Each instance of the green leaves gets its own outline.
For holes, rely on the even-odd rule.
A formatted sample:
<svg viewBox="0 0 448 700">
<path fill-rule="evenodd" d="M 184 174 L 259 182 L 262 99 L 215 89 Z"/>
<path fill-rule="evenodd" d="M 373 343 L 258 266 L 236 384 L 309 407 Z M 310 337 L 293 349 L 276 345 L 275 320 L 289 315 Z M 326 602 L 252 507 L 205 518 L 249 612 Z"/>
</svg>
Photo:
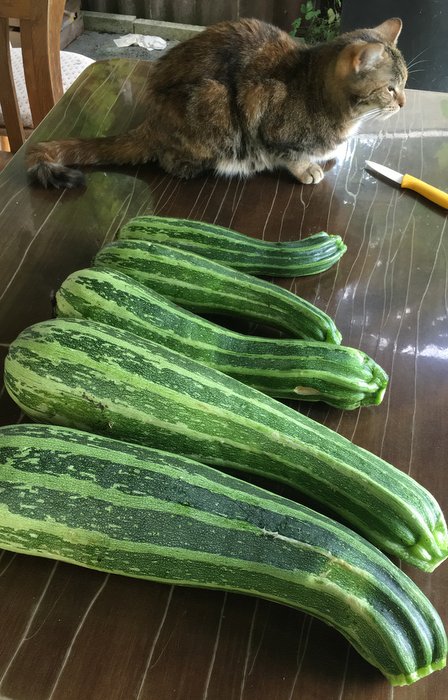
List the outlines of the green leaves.
<svg viewBox="0 0 448 700">
<path fill-rule="evenodd" d="M 301 5 L 301 11 L 304 15 L 306 21 L 315 20 L 321 15 L 321 11 L 314 8 L 314 4 L 312 0 L 308 0 L 306 3 Z"/>
<path fill-rule="evenodd" d="M 296 36 L 299 29 L 303 28 L 303 36 L 306 42 L 311 43 L 316 43 L 333 39 L 339 33 L 340 25 L 340 18 L 341 0 L 333 0 L 332 7 L 328 7 L 323 14 L 321 9 L 316 9 L 315 0 L 308 0 L 300 5 L 300 15 L 292 24 L 291 36 Z"/>
</svg>

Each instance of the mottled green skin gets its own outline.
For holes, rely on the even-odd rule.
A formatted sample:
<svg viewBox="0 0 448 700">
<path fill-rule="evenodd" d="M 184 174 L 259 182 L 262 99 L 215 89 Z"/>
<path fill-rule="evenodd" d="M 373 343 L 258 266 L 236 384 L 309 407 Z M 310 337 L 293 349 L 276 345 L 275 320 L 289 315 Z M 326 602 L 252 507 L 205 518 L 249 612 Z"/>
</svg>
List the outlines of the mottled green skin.
<svg viewBox="0 0 448 700">
<path fill-rule="evenodd" d="M 182 457 L 73 430 L 40 425 L 17 425 L 0 428 L 0 546 L 11 550 L 64 560 L 91 568 L 159 581 L 242 592 L 269 599 L 306 611 L 338 629 L 368 661 L 380 669 L 393 684 L 411 683 L 445 664 L 446 638 L 442 623 L 431 604 L 414 583 L 373 546 L 343 526 L 311 510 L 198 463 Z"/>
<path fill-rule="evenodd" d="M 122 227 L 118 235 L 118 239 L 138 239 L 171 246 L 200 255 L 208 259 L 249 274 L 282 277 L 306 276 L 323 272 L 339 261 L 347 249 L 340 236 L 320 232 L 300 240 L 272 242 L 254 238 L 215 224 L 191 220 L 147 215 L 133 218 Z"/>
<path fill-rule="evenodd" d="M 175 305 L 167 299 L 129 277 L 113 270 L 93 267 L 75 272 L 64 281 L 56 295 L 56 309 L 59 317 L 93 320 L 126 330 L 161 344 L 229 375 L 273 397 L 297 400 L 322 401 L 339 408 L 354 409 L 364 405 L 376 405 L 381 402 L 388 382 L 387 374 L 366 354 L 356 349 L 318 341 L 276 340 L 248 336 L 232 332 Z"/>
<path fill-rule="evenodd" d="M 160 345 L 124 331 L 91 321 L 57 319 L 36 324 L 23 331 L 11 345 L 5 363 L 5 384 L 9 393 L 25 412 L 37 420 L 84 429 L 112 437 L 172 451 L 208 464 L 256 473 L 290 485 L 331 508 L 380 548 L 428 571 L 433 570 L 448 554 L 448 538 L 445 520 L 438 504 L 431 494 L 410 477 L 331 430 L 232 378 Z"/>
<path fill-rule="evenodd" d="M 126 274 L 185 308 L 198 313 L 212 312 L 242 317 L 278 328 L 291 337 L 329 342 L 339 344 L 342 338 L 332 319 L 314 305 L 292 293 L 273 284 L 211 261 L 199 255 L 167 246 L 139 240 L 120 240 L 107 245 L 101 249 L 94 259 L 94 265 L 115 269 Z"/>
</svg>

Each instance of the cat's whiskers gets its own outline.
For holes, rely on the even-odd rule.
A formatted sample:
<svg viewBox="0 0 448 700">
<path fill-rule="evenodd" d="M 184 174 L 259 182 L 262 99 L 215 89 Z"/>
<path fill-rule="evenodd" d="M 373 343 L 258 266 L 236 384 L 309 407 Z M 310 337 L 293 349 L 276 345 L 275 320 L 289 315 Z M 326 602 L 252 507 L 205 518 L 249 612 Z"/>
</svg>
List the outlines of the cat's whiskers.
<svg viewBox="0 0 448 700">
<path fill-rule="evenodd" d="M 425 47 L 425 48 L 413 57 L 408 63 L 408 68 L 409 68 L 416 64 L 415 61 L 424 53 L 429 50 L 429 47 Z"/>
<path fill-rule="evenodd" d="M 421 63 L 429 62 L 429 59 L 424 59 L 418 58 L 423 54 L 430 48 L 428 46 L 421 51 L 412 59 L 408 62 L 407 67 L 407 73 L 408 77 L 417 72 L 424 72 L 425 68 L 416 69 L 416 66 L 423 64 Z"/>
<path fill-rule="evenodd" d="M 416 66 L 429 61 L 428 59 L 420 59 L 422 60 L 415 61 L 408 66 L 408 77 L 413 74 L 417 72 L 424 72 L 426 68 L 421 68 L 419 69 L 414 67 Z"/>
<path fill-rule="evenodd" d="M 377 110 L 375 109 L 358 116 L 351 118 L 353 119 L 348 120 L 349 122 L 350 123 L 363 121 L 371 115 L 377 112 Z"/>
<path fill-rule="evenodd" d="M 385 110 L 381 108 L 377 108 L 366 114 L 366 119 L 370 119 L 374 118 L 378 115 L 382 114 L 384 111 Z"/>
<path fill-rule="evenodd" d="M 376 108 L 367 112 L 362 115 L 355 117 L 350 120 L 350 123 L 354 123 L 356 122 L 360 124 L 371 120 L 384 113 L 384 109 Z"/>
<path fill-rule="evenodd" d="M 420 60 L 408 65 L 407 68 L 408 68 L 408 72 L 414 68 L 415 66 L 425 62 L 429 62 L 429 59 L 422 59 Z"/>
</svg>

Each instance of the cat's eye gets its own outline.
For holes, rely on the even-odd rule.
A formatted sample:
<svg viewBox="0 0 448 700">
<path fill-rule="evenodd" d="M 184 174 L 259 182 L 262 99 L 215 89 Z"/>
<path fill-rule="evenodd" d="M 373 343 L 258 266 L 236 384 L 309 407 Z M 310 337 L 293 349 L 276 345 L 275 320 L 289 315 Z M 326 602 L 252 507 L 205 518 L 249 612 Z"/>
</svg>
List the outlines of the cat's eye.
<svg viewBox="0 0 448 700">
<path fill-rule="evenodd" d="M 396 91 L 395 87 L 391 86 L 390 87 L 389 85 L 388 90 L 391 94 L 391 95 L 396 96 Z"/>
</svg>

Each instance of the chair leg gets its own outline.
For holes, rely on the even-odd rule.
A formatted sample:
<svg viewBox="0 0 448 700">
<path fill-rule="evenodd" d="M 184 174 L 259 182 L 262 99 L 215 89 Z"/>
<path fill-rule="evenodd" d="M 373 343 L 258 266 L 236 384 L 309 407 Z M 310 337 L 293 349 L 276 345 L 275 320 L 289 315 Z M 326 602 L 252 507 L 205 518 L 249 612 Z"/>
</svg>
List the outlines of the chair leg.
<svg viewBox="0 0 448 700">
<path fill-rule="evenodd" d="M 30 104 L 34 127 L 42 120 L 58 100 L 62 97 L 63 91 L 60 58 L 60 34 L 65 4 L 65 0 L 44 0 L 41 4 L 42 8 L 36 18 L 32 20 L 22 20 L 20 24 L 21 29 L 22 49 L 25 77 Z"/>
<path fill-rule="evenodd" d="M 2 68 L 0 71 L 0 102 L 2 106 L 3 116 L 8 137 L 12 151 L 17 151 L 24 142 L 25 138 L 19 110 L 12 72 L 9 45 L 9 23 L 7 18 L 0 18 L 0 65 Z"/>
</svg>

